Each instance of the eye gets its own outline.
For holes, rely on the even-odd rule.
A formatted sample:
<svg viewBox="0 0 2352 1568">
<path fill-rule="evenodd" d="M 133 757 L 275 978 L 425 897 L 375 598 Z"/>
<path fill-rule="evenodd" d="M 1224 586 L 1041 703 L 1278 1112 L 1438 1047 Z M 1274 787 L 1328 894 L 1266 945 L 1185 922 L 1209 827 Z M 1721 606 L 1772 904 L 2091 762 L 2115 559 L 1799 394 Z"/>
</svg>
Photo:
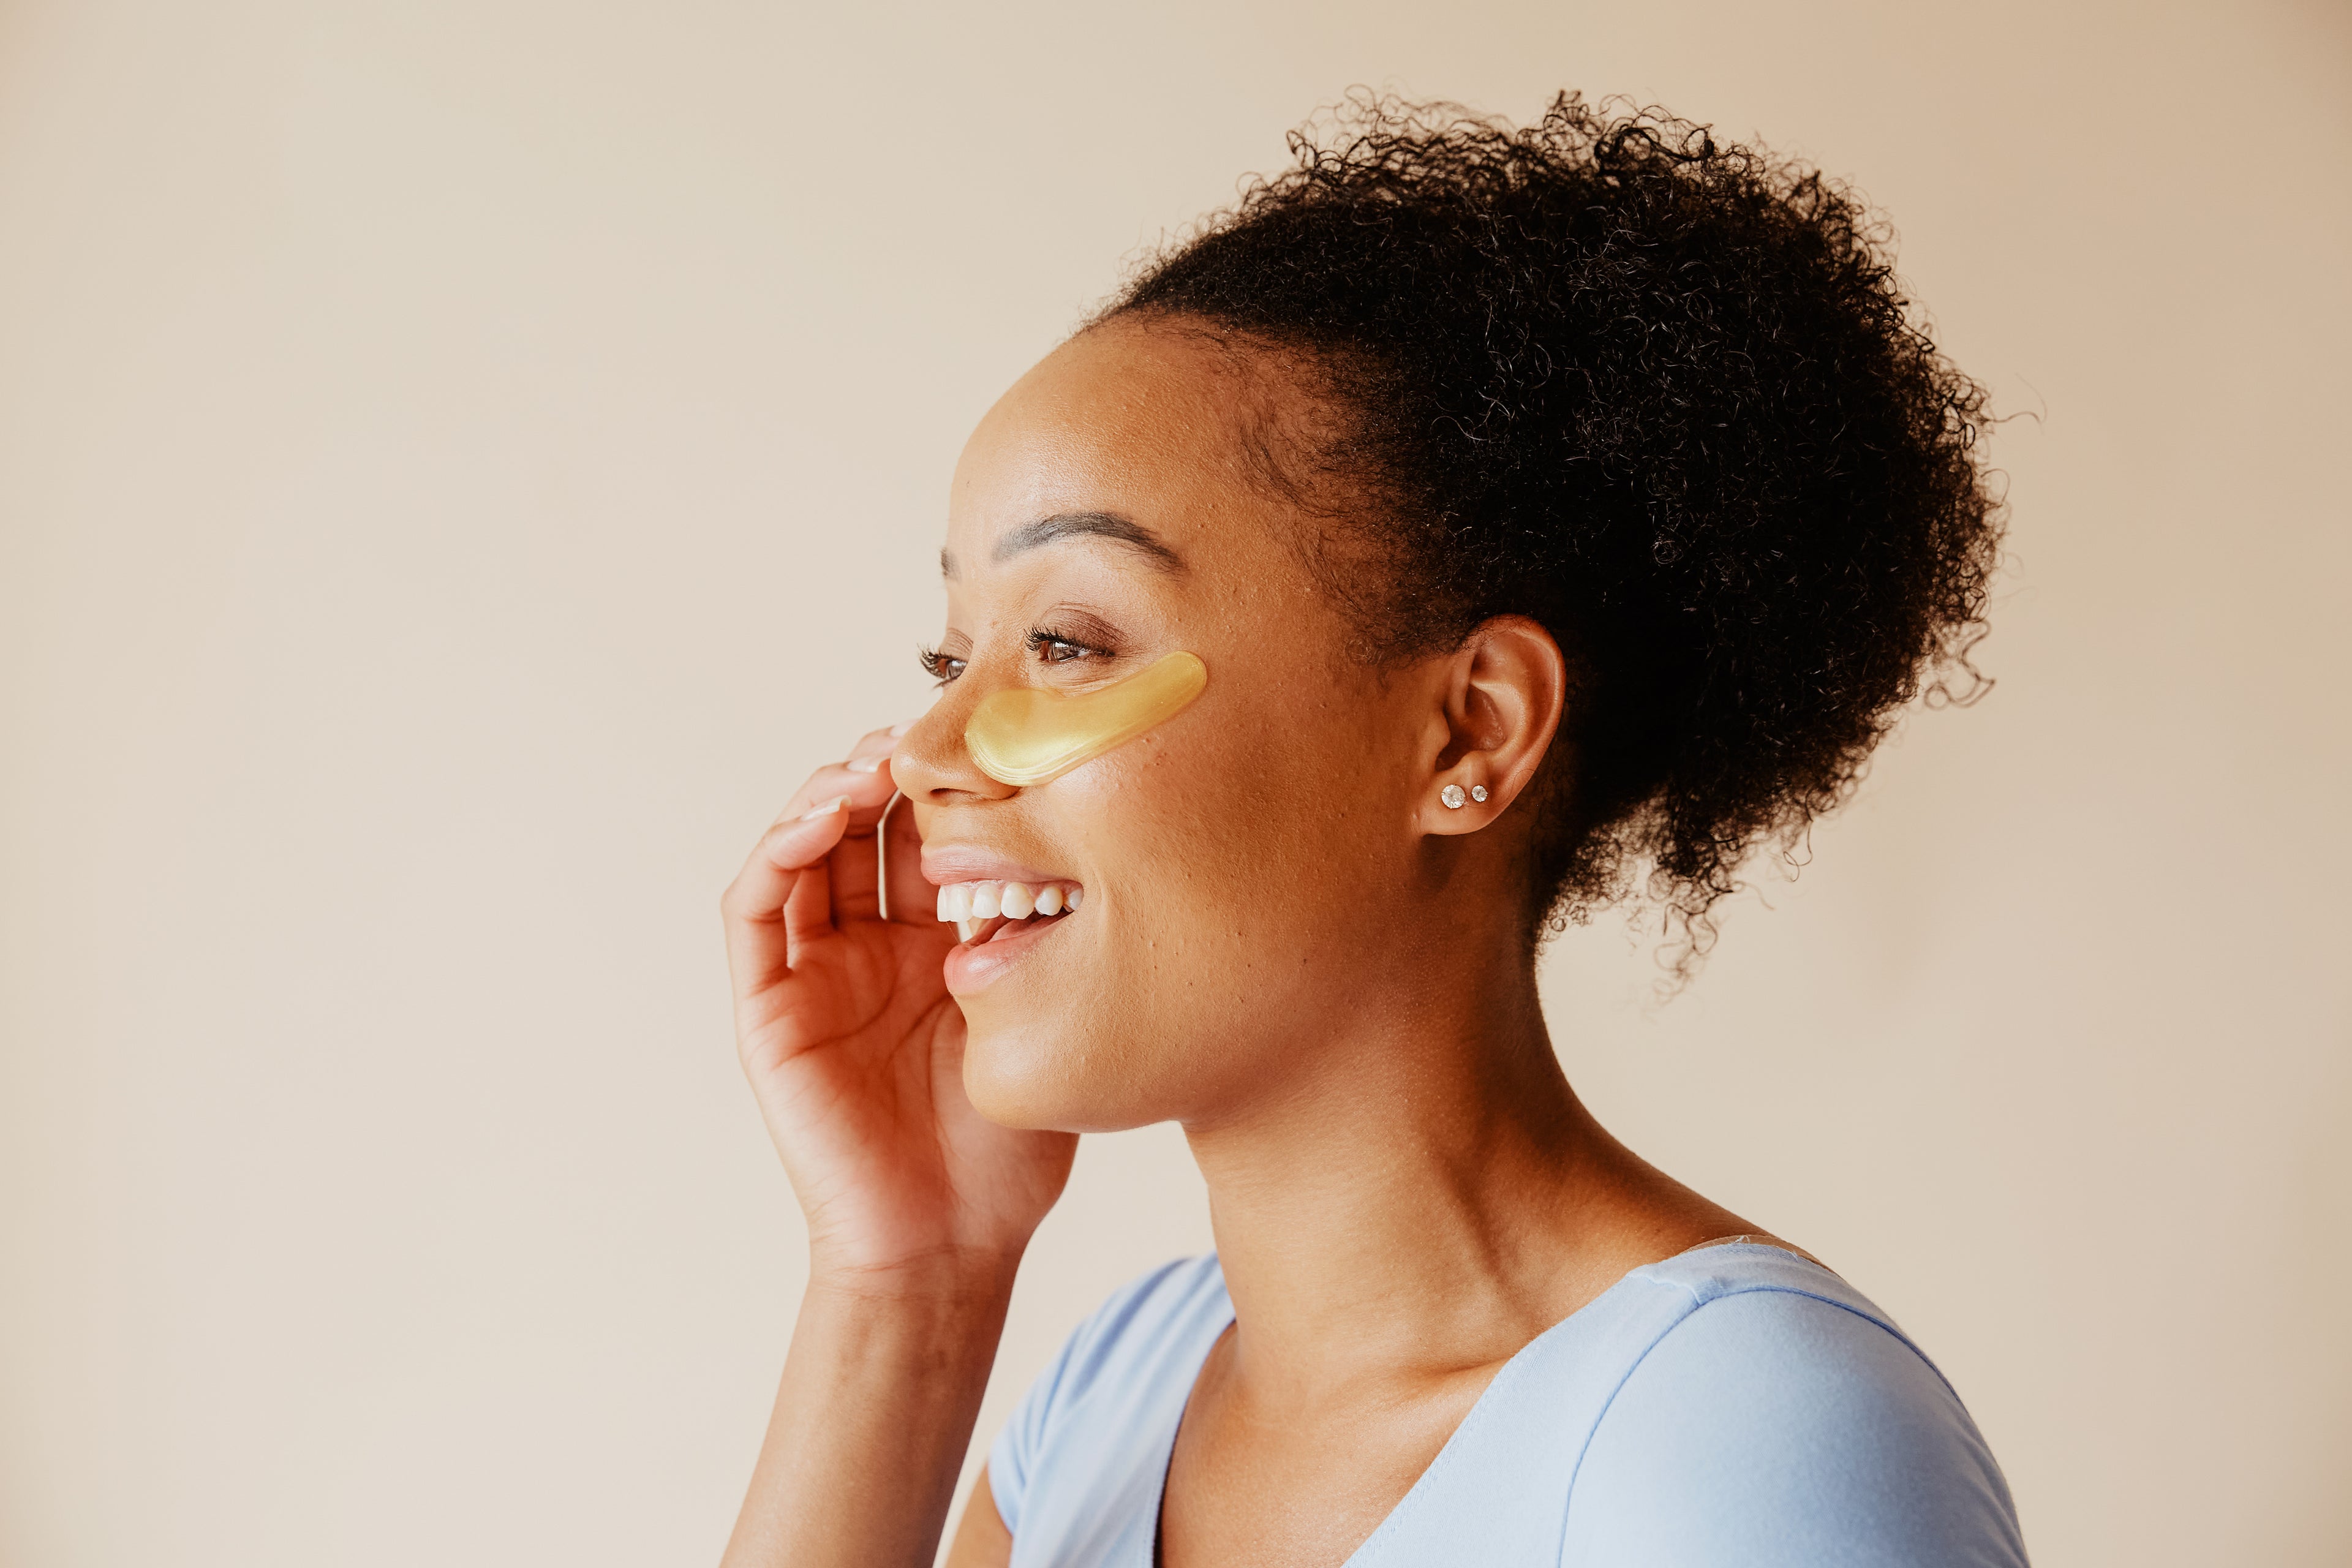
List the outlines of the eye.
<svg viewBox="0 0 2352 1568">
<path fill-rule="evenodd" d="M 1051 665 L 1072 662 L 1091 657 L 1105 658 L 1111 656 L 1111 650 L 1078 641 L 1072 637 L 1046 628 L 1034 628 L 1026 635 L 1025 643 L 1029 649 L 1038 655 L 1042 662 Z"/>
<path fill-rule="evenodd" d="M 945 655 L 929 647 L 919 648 L 919 661 L 925 672 L 941 686 L 950 683 L 963 675 L 967 661 L 961 658 Z"/>
</svg>

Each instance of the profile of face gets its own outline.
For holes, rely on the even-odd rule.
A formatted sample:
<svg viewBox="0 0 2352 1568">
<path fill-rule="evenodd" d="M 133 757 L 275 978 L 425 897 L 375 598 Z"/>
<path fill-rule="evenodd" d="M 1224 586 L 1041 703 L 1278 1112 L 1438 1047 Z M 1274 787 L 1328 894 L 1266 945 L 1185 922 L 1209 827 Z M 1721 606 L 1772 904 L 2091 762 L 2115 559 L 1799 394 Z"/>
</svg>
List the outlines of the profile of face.
<svg viewBox="0 0 2352 1568">
<path fill-rule="evenodd" d="M 1304 520 L 1253 469 L 1248 442 L 1276 400 L 1308 396 L 1276 375 L 1240 376 L 1228 350 L 1181 331 L 1117 320 L 1072 339 L 1024 376 L 982 421 L 957 467 L 943 562 L 949 612 L 936 658 L 941 694 L 898 743 L 892 769 L 921 830 L 924 876 L 954 897 L 973 883 L 1014 883 L 1076 900 L 1069 913 L 989 921 L 947 958 L 946 981 L 968 1024 L 964 1082 L 982 1112 L 1006 1124 L 1095 1131 L 1173 1119 L 1196 1126 L 1245 1115 L 1254 1100 L 1334 1065 L 1300 1044 L 1323 1037 L 1335 1013 L 1384 984 L 1405 984 L 1440 928 L 1497 921 L 1505 933 L 1525 926 L 1509 891 L 1512 828 L 1496 820 L 1533 772 L 1558 717 L 1559 653 L 1531 623 L 1496 646 L 1379 668 L 1354 656 L 1353 628 L 1310 566 Z M 966 725 L 991 695 L 1024 689 L 1080 696 L 1132 680 L 1180 653 L 1200 660 L 1207 682 L 1166 717 L 1039 784 L 1002 783 L 974 761 Z M 1491 800 L 1452 808 L 1440 796 L 1452 780 L 1486 788 Z"/>
</svg>

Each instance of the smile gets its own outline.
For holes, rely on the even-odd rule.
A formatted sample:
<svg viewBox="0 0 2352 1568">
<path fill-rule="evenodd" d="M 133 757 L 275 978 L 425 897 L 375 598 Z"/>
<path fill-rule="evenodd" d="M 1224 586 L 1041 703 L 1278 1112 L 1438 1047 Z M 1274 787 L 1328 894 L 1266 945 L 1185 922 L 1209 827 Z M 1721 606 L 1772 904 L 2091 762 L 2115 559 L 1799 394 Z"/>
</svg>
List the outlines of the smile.
<svg viewBox="0 0 2352 1568">
<path fill-rule="evenodd" d="M 1064 880 L 988 880 L 946 884 L 940 889 L 939 917 L 955 922 L 961 942 L 947 954 L 943 973 L 950 991 L 960 997 L 972 996 L 1000 977 L 1031 949 L 1065 923 L 1085 900 L 1081 886 Z"/>
<path fill-rule="evenodd" d="M 1079 909 L 1084 890 L 1076 883 L 1062 881 L 1035 882 L 983 880 L 946 884 L 938 892 L 937 916 L 940 921 L 982 921 L 1001 916 L 1014 921 L 1036 916 L 1051 917 Z"/>
</svg>

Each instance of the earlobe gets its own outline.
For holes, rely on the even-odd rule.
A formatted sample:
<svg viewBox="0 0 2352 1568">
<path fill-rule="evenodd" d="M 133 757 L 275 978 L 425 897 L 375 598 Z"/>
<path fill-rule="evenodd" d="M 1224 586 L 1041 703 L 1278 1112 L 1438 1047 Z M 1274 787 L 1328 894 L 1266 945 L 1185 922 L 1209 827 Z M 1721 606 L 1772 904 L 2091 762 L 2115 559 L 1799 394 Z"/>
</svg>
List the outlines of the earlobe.
<svg viewBox="0 0 2352 1568">
<path fill-rule="evenodd" d="M 1476 832 L 1498 818 L 1532 779 L 1559 726 L 1566 687 L 1566 665 L 1556 641 L 1537 621 L 1512 615 L 1483 623 L 1451 658 L 1443 698 L 1444 737 L 1432 781 L 1441 810 L 1423 820 L 1429 832 L 1451 836 Z"/>
</svg>

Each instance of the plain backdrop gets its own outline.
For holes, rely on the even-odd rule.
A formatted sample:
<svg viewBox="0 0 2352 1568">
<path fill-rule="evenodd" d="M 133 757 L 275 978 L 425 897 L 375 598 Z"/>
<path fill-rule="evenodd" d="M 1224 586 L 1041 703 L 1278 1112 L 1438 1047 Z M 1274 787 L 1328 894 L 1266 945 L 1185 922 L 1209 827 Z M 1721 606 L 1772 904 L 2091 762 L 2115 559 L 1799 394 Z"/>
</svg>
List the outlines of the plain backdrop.
<svg viewBox="0 0 2352 1568">
<path fill-rule="evenodd" d="M 1992 1442 L 2042 1565 L 2352 1562 L 2352 978 L 2347 962 L 2347 258 L 2352 258 L 2352 21 L 2339 5 L 1372 3 L 930 5 L 496 0 L 13 1 L 0 10 L 0 1552 L 8 1568 L 709 1563 L 724 1540 L 761 1431 L 803 1278 L 798 1215 L 733 1059 L 715 898 L 803 773 L 928 700 L 911 650 L 940 620 L 934 564 L 950 465 L 976 416 L 1153 245 L 1283 160 L 1285 130 L 1360 82 L 1528 117 L 1561 86 L 1650 100 L 1851 176 L 1899 226 L 1903 268 L 1955 358 L 1995 389 L 2014 525 L 1977 708 L 1914 714 L 1797 879 L 1761 874 L 1696 988 L 1660 1005 L 1653 948 L 1607 919 L 1549 951 L 1546 997 L 1568 1070 L 1606 1121 L 1668 1170 L 1828 1258 L 1931 1348 Z M 1076 1319 L 1121 1279 L 1209 1242 L 1202 1197 L 1176 1131 L 1093 1138 L 1026 1265 L 979 1441 Z"/>
</svg>

